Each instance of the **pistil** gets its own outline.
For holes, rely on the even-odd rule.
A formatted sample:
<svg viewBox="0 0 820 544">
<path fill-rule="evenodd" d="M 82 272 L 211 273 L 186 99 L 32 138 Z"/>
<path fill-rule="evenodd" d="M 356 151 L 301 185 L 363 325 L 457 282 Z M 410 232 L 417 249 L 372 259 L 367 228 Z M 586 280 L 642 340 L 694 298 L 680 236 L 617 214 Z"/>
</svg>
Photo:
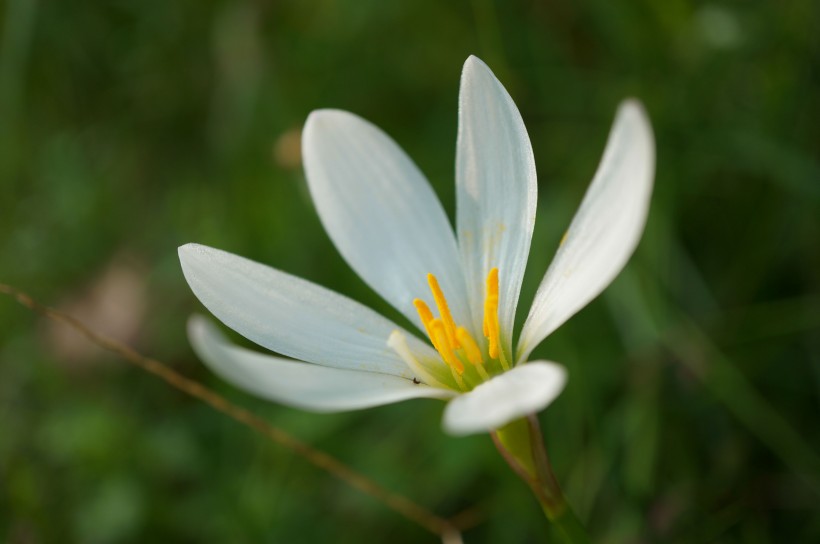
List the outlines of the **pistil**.
<svg viewBox="0 0 820 544">
<path fill-rule="evenodd" d="M 428 385 L 447 389 L 448 387 L 432 375 L 415 357 L 407 344 L 407 340 L 400 330 L 393 331 L 388 339 L 387 345 L 395 351 L 415 374 L 420 378 L 422 382 Z"/>
</svg>

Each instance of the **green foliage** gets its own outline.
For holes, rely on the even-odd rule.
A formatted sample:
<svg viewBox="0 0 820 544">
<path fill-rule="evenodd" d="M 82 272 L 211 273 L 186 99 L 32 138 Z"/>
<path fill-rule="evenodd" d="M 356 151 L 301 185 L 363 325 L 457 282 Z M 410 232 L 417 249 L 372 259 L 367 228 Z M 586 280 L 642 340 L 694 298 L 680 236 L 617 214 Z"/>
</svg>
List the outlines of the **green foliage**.
<svg viewBox="0 0 820 544">
<path fill-rule="evenodd" d="M 442 404 L 421 400 L 352 414 L 314 415 L 260 402 L 223 385 L 196 361 L 185 339 L 184 320 L 200 308 L 185 284 L 176 259 L 176 247 L 192 240 L 235 252 L 324 284 L 400 319 L 347 268 L 320 227 L 292 149 L 299 127 L 314 108 L 337 107 L 354 111 L 384 128 L 412 155 L 452 211 L 457 92 L 460 66 L 470 53 L 484 58 L 518 103 L 532 140 L 539 173 L 540 203 L 521 307 L 530 299 L 596 167 L 617 102 L 630 94 L 645 101 L 659 144 L 656 188 L 645 238 L 629 267 L 604 295 L 556 332 L 535 353 L 568 366 L 570 385 L 540 418 L 557 476 L 596 542 L 820 542 L 820 250 L 819 3 L 642 1 L 530 2 L 354 2 L 74 1 L 5 0 L 0 10 L 0 279 L 70 309 L 91 296 L 113 261 L 136 273 L 145 306 L 124 338 L 386 485 L 445 515 L 478 505 L 486 517 L 465 535 L 468 542 L 531 542 L 549 533 L 537 504 L 496 453 L 489 437 L 451 438 L 438 430 Z M 68 350 L 39 319 L 5 299 L 0 305 L 0 536 L 6 542 L 433 542 L 424 531 L 251 432 L 104 353 Z"/>
</svg>

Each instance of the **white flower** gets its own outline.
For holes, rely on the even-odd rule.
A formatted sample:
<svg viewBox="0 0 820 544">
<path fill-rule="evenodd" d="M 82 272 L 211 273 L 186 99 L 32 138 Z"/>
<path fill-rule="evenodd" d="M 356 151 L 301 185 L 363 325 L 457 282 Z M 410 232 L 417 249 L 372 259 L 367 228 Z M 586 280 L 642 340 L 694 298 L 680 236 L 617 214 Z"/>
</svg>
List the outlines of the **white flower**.
<svg viewBox="0 0 820 544">
<path fill-rule="evenodd" d="M 628 100 L 620 106 L 600 166 L 538 290 L 515 351 L 512 342 L 515 312 L 530 245 L 536 210 L 536 174 L 530 142 L 517 107 L 486 65 L 473 56 L 464 65 L 460 88 L 456 173 L 457 203 L 456 236 L 429 183 L 407 155 L 379 128 L 348 112 L 323 109 L 310 114 L 303 132 L 304 163 L 309 187 L 323 225 L 345 260 L 368 284 L 423 332 L 423 340 L 356 302 L 317 285 L 235 255 L 196 244 L 181 246 L 179 253 L 185 277 L 198 298 L 221 321 L 255 343 L 293 359 L 258 353 L 231 344 L 204 318 L 192 317 L 188 331 L 196 352 L 216 373 L 238 386 L 270 400 L 315 411 L 335 411 L 364 408 L 419 397 L 450 399 L 444 415 L 444 428 L 453 435 L 489 431 L 547 406 L 561 392 L 567 376 L 562 366 L 546 361 L 526 361 L 537 344 L 595 297 L 614 279 L 630 257 L 641 235 L 648 210 L 654 170 L 654 140 L 641 104 Z"/>
</svg>

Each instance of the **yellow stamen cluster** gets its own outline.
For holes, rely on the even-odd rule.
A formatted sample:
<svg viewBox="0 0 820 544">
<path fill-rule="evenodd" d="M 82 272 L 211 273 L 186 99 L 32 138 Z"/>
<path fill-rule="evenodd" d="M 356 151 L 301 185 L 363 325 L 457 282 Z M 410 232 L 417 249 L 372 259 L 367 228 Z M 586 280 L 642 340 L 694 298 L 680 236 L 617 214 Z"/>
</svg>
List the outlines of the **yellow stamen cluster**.
<svg viewBox="0 0 820 544">
<path fill-rule="evenodd" d="M 475 367 L 482 379 L 487 380 L 489 376 L 484 366 L 484 357 L 478 344 L 467 329 L 456 325 L 444 295 L 435 276 L 428 273 L 427 278 L 439 315 L 438 319 L 434 316 L 427 304 L 421 299 L 415 299 L 413 303 L 432 343 L 452 372 L 454 378 L 459 385 L 465 387 L 461 376 L 465 370 L 463 361 L 467 361 Z M 488 275 L 486 283 L 486 297 L 484 305 L 484 320 L 483 331 L 488 340 L 490 359 L 499 359 L 500 351 L 500 337 L 498 315 L 498 268 L 493 268 Z M 507 367 L 506 362 L 502 360 L 502 366 Z"/>
</svg>

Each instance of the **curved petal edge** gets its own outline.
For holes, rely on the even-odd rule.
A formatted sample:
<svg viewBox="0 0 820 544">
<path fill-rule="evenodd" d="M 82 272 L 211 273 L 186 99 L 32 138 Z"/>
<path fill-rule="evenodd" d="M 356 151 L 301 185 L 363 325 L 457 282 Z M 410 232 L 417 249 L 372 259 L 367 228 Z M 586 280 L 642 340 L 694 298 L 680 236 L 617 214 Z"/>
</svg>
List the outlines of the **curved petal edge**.
<svg viewBox="0 0 820 544">
<path fill-rule="evenodd" d="M 453 301 L 452 312 L 460 322 L 469 317 L 462 271 L 453 230 L 436 194 L 418 167 L 384 131 L 357 115 L 341 110 L 324 109 L 312 112 L 306 122 L 302 137 L 305 172 L 311 196 L 325 230 L 344 259 L 365 282 L 421 329 L 423 328 L 412 302 L 414 298 L 429 298 L 426 275 L 433 272 Z"/>
<path fill-rule="evenodd" d="M 253 351 L 231 344 L 210 320 L 194 314 L 188 322 L 188 335 L 195 352 L 210 369 L 225 380 L 246 391 L 272 401 L 315 412 L 331 412 L 353 410 L 388 404 L 414 398 L 450 398 L 453 392 L 416 384 L 411 380 L 378 373 L 327 367 L 273 356 Z"/>
<path fill-rule="evenodd" d="M 195 295 L 220 321 L 257 344 L 288 357 L 326 366 L 389 374 L 412 379 L 412 372 L 394 350 L 387 347 L 387 340 L 397 326 L 370 309 L 344 296 L 313 283 L 239 256 L 198 244 L 186 244 L 178 249 L 184 275 Z M 407 339 L 413 353 L 426 357 L 434 357 L 436 352 L 408 332 Z"/>
<path fill-rule="evenodd" d="M 600 164 L 579 208 L 574 217 L 551 264 L 536 293 L 530 312 L 522 330 L 517 357 L 519 361 L 527 359 L 532 350 L 546 337 L 603 291 L 624 267 L 638 244 L 647 218 L 655 170 L 655 143 L 649 119 L 642 105 L 636 100 L 626 100 L 620 105 Z"/>
<path fill-rule="evenodd" d="M 456 211 L 457 236 L 465 273 L 467 290 L 472 304 L 475 332 L 481 331 L 485 279 L 492 268 L 499 268 L 499 317 L 504 351 L 510 352 L 516 307 L 529 252 L 537 203 L 537 183 L 534 157 L 529 137 L 519 111 L 507 91 L 486 64 L 471 55 L 464 64 L 459 95 L 459 122 L 457 142 L 456 171 L 457 202 Z"/>
<path fill-rule="evenodd" d="M 451 435 L 465 435 L 495 430 L 516 419 L 543 409 L 547 406 L 558 396 L 565 386 L 567 374 L 563 366 L 547 361 L 534 361 L 514 368 L 478 386 L 471 391 L 455 398 L 446 407 L 443 419 L 443 429 Z"/>
</svg>

